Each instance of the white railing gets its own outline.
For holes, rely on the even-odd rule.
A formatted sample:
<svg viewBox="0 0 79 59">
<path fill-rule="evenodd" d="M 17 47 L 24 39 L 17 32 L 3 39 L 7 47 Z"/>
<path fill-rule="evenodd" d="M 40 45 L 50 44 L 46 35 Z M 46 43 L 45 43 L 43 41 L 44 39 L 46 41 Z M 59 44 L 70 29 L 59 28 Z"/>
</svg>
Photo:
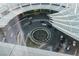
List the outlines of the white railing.
<svg viewBox="0 0 79 59">
<path fill-rule="evenodd" d="M 45 5 L 48 6 L 49 5 L 50 9 L 52 9 L 50 8 L 54 6 L 56 6 L 58 7 L 59 9 L 59 6 L 62 7 L 62 5 L 57 6 L 55 3 L 54 5 L 53 3 L 53 6 L 52 4 L 48 3 L 48 4 L 45 3 L 37 3 L 27 4 L 23 3 L 19 4 L 20 3 L 16 4 L 15 3 L 13 4 L 9 4 L 3 5 L 1 10 L 0 13 L 0 14 L 4 12 L 5 11 L 9 11 L 9 13 L 13 11 L 14 10 L 19 9 L 17 8 L 22 9 L 23 7 L 32 6 L 41 5 L 40 6 L 41 9 L 41 6 Z M 51 7 L 50 6 L 50 5 L 52 6 Z M 33 8 L 34 7 L 32 7 L 32 8 Z M 44 6 L 44 8 L 45 8 L 45 7 Z M 3 16 L 2 15 L 2 17 L 3 17 Z"/>
</svg>

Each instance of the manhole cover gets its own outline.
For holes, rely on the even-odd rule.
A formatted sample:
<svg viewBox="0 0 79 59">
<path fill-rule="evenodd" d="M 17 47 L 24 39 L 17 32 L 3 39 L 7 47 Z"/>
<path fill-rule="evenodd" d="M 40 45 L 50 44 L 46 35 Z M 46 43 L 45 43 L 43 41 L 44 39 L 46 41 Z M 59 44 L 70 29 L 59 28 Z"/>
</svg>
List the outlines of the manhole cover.
<svg viewBox="0 0 79 59">
<path fill-rule="evenodd" d="M 50 38 L 50 31 L 48 29 L 44 28 L 37 28 L 33 30 L 32 31 L 30 37 L 33 42 L 37 44 L 41 44 L 47 42 Z"/>
</svg>

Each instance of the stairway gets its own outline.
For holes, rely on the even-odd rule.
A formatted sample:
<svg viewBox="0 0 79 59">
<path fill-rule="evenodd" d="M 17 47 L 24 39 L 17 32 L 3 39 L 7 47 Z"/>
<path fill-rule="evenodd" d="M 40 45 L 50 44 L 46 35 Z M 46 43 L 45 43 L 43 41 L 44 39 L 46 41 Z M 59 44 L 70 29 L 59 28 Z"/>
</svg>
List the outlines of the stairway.
<svg viewBox="0 0 79 59">
<path fill-rule="evenodd" d="M 79 11 L 78 13 L 79 6 L 78 8 L 79 4 L 75 4 L 74 6 L 72 5 L 68 8 L 59 12 L 54 14 L 49 14 L 48 16 L 53 20 L 50 20 L 50 23 L 55 27 L 66 34 L 79 41 Z"/>
</svg>

